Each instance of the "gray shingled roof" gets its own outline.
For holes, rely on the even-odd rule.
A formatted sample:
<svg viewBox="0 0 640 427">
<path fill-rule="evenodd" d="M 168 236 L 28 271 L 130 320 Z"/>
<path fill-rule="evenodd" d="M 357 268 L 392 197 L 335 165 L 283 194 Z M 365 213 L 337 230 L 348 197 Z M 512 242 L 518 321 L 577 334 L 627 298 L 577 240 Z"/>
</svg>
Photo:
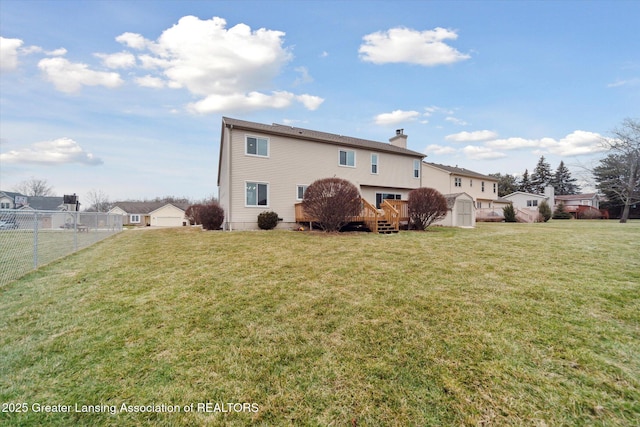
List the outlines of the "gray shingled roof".
<svg viewBox="0 0 640 427">
<path fill-rule="evenodd" d="M 426 155 L 415 151 L 399 147 L 386 143 L 362 139 L 306 129 L 277 124 L 268 125 L 246 121 L 226 117 L 222 117 L 223 126 L 248 130 L 252 130 L 275 135 L 285 136 L 298 139 L 344 146 L 355 148 L 363 148 L 376 151 L 387 152 L 415 157 L 425 157 Z"/>
<path fill-rule="evenodd" d="M 136 202 L 126 201 L 124 202 L 117 202 L 113 204 L 113 208 L 118 207 L 124 211 L 129 214 L 148 214 L 166 205 L 170 204 L 183 210 L 186 210 L 190 203 L 156 202 Z"/>
<path fill-rule="evenodd" d="M 28 207 L 37 210 L 42 210 L 53 211 L 60 210 L 60 208 L 63 204 L 63 197 L 55 197 L 41 196 L 37 197 L 29 196 L 27 200 Z"/>
<path fill-rule="evenodd" d="M 439 164 L 427 162 L 424 163 L 426 164 L 454 174 L 475 178 L 477 178 L 489 180 L 498 181 L 497 178 L 485 175 L 463 168 L 456 167 Z"/>
</svg>

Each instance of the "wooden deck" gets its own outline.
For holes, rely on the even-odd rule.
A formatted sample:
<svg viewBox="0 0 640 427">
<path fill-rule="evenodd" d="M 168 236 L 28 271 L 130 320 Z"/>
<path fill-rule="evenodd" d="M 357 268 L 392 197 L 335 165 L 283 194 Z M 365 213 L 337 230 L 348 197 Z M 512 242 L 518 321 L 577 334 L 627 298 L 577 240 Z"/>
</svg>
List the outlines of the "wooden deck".
<svg viewBox="0 0 640 427">
<path fill-rule="evenodd" d="M 408 213 L 408 205 L 406 200 L 384 200 L 379 209 L 365 199 L 361 197 L 362 208 L 360 214 L 351 218 L 349 223 L 362 223 L 370 230 L 375 233 L 393 233 L 399 231 L 400 224 L 409 220 Z M 318 221 L 305 214 L 302 203 L 295 203 L 295 221 L 302 224 L 311 224 Z"/>
</svg>

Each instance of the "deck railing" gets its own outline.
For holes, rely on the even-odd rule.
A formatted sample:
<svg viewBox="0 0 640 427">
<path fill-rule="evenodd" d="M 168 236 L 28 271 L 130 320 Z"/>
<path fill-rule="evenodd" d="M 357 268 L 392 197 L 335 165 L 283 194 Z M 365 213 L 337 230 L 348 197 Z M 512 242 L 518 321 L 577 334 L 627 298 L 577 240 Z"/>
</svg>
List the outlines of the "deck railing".
<svg viewBox="0 0 640 427">
<path fill-rule="evenodd" d="M 401 222 L 408 221 L 408 206 L 406 200 L 383 200 L 380 210 L 365 199 L 361 198 L 362 209 L 360 215 L 351 218 L 351 222 L 363 222 L 374 233 L 378 233 L 378 221 L 385 220 L 394 226 L 397 231 Z M 295 221 L 301 223 L 309 223 L 316 222 L 316 219 L 310 217 L 305 213 L 301 202 L 295 204 Z"/>
</svg>

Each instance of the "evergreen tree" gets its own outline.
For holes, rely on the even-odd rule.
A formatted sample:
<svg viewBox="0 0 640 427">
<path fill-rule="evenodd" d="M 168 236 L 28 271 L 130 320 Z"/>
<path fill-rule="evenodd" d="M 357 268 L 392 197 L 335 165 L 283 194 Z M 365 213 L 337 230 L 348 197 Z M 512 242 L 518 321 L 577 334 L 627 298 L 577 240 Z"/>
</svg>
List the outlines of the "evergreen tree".
<svg viewBox="0 0 640 427">
<path fill-rule="evenodd" d="M 561 161 L 553 176 L 551 183 L 553 185 L 555 194 L 558 195 L 569 195 L 578 194 L 580 188 L 575 183 L 577 180 L 571 177 L 571 174 L 569 170 L 565 165 L 563 161 Z"/>
<path fill-rule="evenodd" d="M 510 203 L 510 204 L 504 207 L 503 208 L 503 213 L 505 220 L 505 222 L 517 222 L 516 213 L 512 203 Z"/>
<path fill-rule="evenodd" d="M 546 200 L 542 201 L 538 207 L 538 211 L 542 218 L 544 222 L 547 222 L 552 216 L 552 212 L 551 208 L 547 202 Z"/>
<path fill-rule="evenodd" d="M 545 161 L 544 156 L 541 156 L 531 176 L 532 193 L 544 194 L 545 187 L 549 185 L 553 177 L 549 163 Z"/>
<path fill-rule="evenodd" d="M 503 175 L 499 173 L 488 174 L 490 176 L 498 179 L 498 197 L 502 197 L 506 195 L 510 194 L 519 190 L 518 184 L 516 179 L 513 175 L 507 174 Z"/>
<path fill-rule="evenodd" d="M 519 191 L 530 193 L 534 192 L 533 191 L 533 187 L 531 181 L 529 177 L 528 169 L 525 169 L 525 171 L 519 183 L 518 187 Z"/>
</svg>

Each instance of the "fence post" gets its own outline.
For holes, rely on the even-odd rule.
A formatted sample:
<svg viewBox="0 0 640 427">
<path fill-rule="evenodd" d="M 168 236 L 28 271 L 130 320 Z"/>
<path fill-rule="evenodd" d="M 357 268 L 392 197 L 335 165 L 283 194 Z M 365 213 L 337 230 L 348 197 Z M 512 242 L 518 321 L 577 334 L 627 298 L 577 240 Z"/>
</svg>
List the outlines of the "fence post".
<svg viewBox="0 0 640 427">
<path fill-rule="evenodd" d="M 33 256 L 34 270 L 37 269 L 38 265 L 38 215 L 37 211 L 34 211 L 34 233 Z"/>
<path fill-rule="evenodd" d="M 74 217 L 74 252 L 78 250 L 78 213 L 76 210 Z"/>
</svg>

